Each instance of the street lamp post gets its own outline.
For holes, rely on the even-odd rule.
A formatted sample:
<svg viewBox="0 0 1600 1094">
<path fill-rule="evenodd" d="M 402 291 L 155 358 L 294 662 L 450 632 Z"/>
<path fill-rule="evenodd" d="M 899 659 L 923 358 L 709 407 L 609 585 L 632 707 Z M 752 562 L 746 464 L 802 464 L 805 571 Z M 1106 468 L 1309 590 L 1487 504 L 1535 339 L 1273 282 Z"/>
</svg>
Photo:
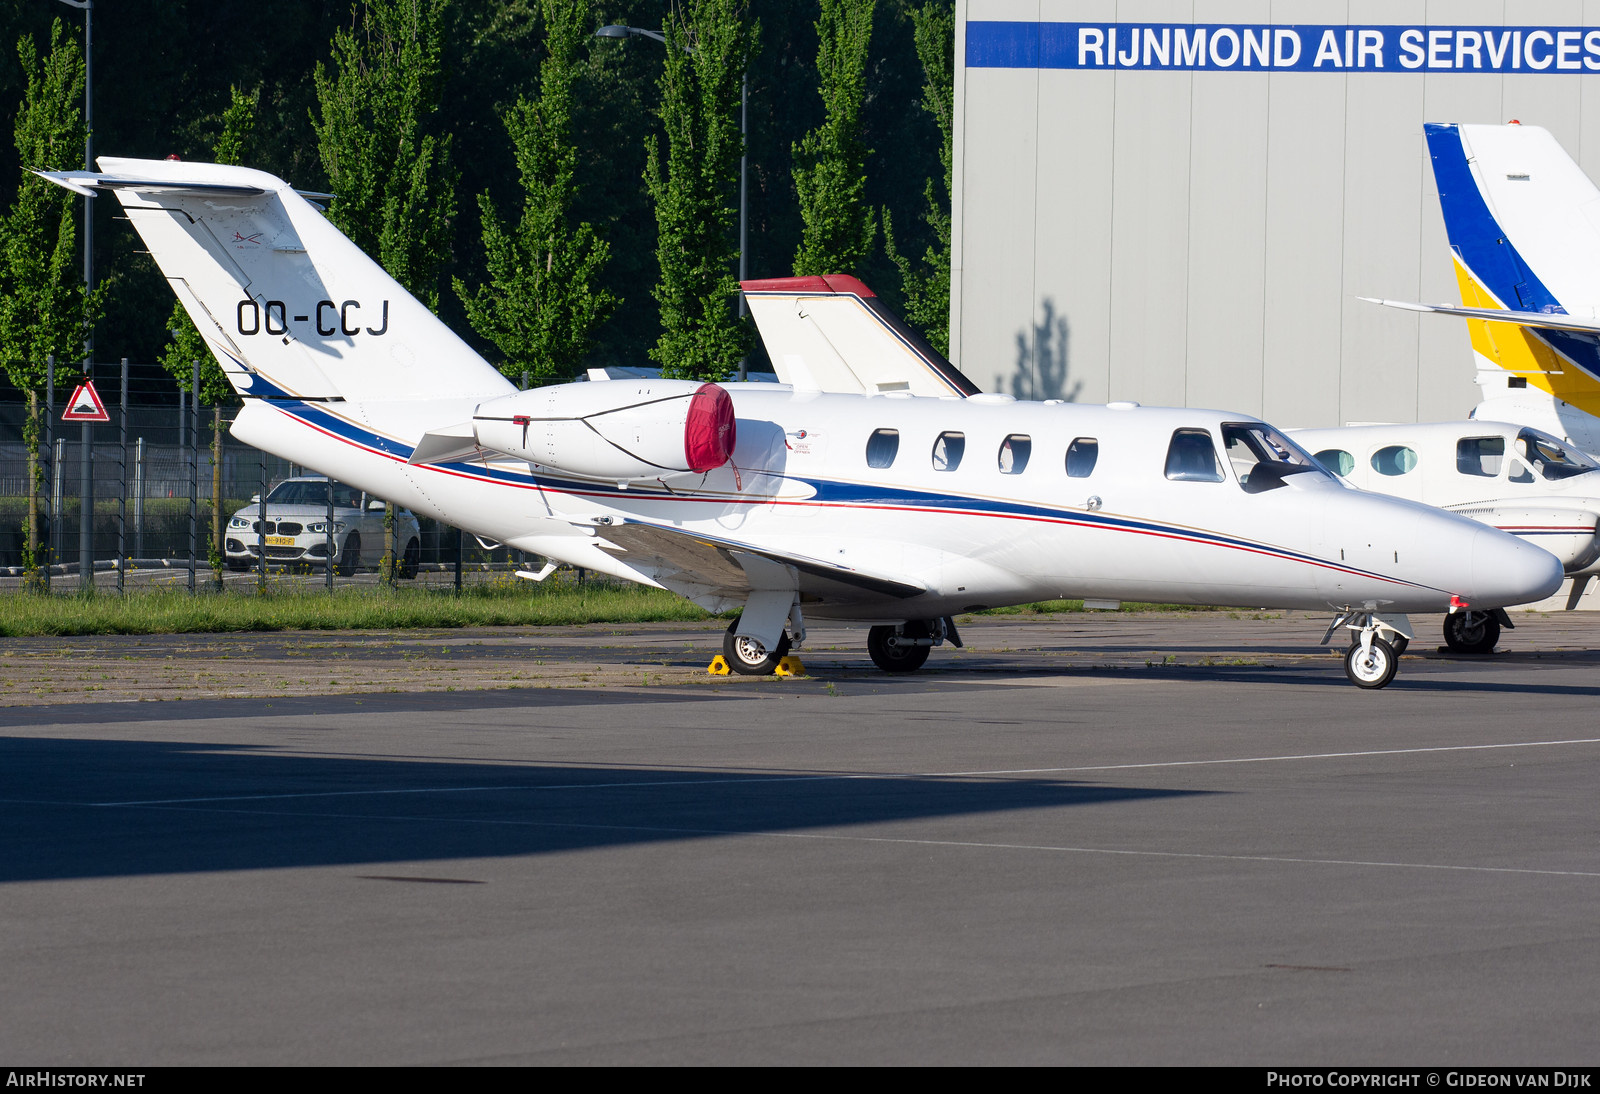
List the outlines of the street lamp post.
<svg viewBox="0 0 1600 1094">
<path fill-rule="evenodd" d="M 741 113 L 740 117 L 741 147 L 739 200 L 738 278 L 741 283 L 747 279 L 747 178 L 748 142 L 747 137 L 748 71 L 741 75 Z M 659 32 L 623 25 L 609 25 L 594 31 L 594 38 L 625 39 L 635 37 L 645 37 L 666 44 L 666 37 Z M 741 382 L 748 378 L 747 358 L 740 358 L 738 377 Z M 738 300 L 738 316 L 742 320 L 747 313 L 746 301 L 741 290 Z M 693 52 L 688 47 L 684 47 L 685 52 Z"/>
<path fill-rule="evenodd" d="M 79 589 L 85 591 L 92 591 L 94 579 L 93 554 L 93 522 L 92 423 L 81 422 L 80 517 L 79 542 Z M 84 112 L 86 131 L 84 169 L 93 171 L 92 142 L 92 22 L 93 0 L 59 0 L 64 4 L 85 12 L 85 30 L 84 53 L 86 82 Z M 85 193 L 83 225 L 85 294 L 93 288 L 93 267 L 92 196 Z M 92 381 L 93 365 L 93 327 L 85 331 L 85 353 L 83 361 L 83 378 Z"/>
</svg>

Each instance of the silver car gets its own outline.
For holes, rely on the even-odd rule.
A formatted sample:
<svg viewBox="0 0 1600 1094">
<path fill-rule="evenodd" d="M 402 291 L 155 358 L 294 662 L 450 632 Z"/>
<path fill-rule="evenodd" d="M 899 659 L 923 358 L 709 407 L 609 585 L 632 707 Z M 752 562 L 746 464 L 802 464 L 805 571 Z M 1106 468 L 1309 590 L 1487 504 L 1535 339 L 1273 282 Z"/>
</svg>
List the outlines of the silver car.
<svg viewBox="0 0 1600 1094">
<path fill-rule="evenodd" d="M 230 518 L 225 539 L 224 561 L 231 570 L 244 571 L 256 565 L 263 535 L 268 563 L 322 567 L 330 562 L 328 527 L 328 481 L 324 476 L 287 478 L 272 489 L 266 499 L 265 528 L 257 528 L 262 515 L 258 496 Z M 389 547 L 384 521 L 385 502 L 348 485 L 333 482 L 332 562 L 337 573 L 350 575 L 363 566 L 375 566 Z M 420 564 L 420 525 L 411 512 L 400 509 L 395 516 L 400 563 L 397 574 L 404 578 L 415 578 Z"/>
</svg>

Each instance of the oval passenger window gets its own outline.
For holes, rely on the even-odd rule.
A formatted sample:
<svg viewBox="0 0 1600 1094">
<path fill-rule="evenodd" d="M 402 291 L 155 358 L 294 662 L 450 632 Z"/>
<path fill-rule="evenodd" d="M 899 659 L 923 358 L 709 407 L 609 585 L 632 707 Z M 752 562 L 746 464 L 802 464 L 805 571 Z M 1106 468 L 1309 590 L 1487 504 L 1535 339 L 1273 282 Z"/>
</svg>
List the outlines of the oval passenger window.
<svg viewBox="0 0 1600 1094">
<path fill-rule="evenodd" d="M 1417 465 L 1417 455 L 1414 450 L 1402 445 L 1394 445 L 1381 448 L 1373 454 L 1370 461 L 1373 469 L 1383 475 L 1393 477 L 1403 475 L 1413 470 Z"/>
<path fill-rule="evenodd" d="M 1068 477 L 1077 478 L 1086 478 L 1091 475 L 1096 465 L 1098 454 L 1098 442 L 1096 438 L 1080 437 L 1073 440 L 1067 449 L 1065 465 Z"/>
<path fill-rule="evenodd" d="M 1338 475 L 1347 476 L 1354 470 L 1355 462 L 1352 453 L 1337 449 L 1327 449 L 1315 453 L 1314 457 L 1326 470 Z"/>
<path fill-rule="evenodd" d="M 932 452 L 932 465 L 935 471 L 955 471 L 960 465 L 964 452 L 965 436 L 960 432 L 944 432 L 936 439 Z"/>
<path fill-rule="evenodd" d="M 866 460 L 869 467 L 879 469 L 891 467 L 897 455 L 899 440 L 898 430 L 883 428 L 874 431 L 869 438 L 866 447 Z"/>
<path fill-rule="evenodd" d="M 1031 455 L 1031 438 L 1027 435 L 1010 435 L 1002 442 L 998 454 L 998 469 L 1004 474 L 1020 474 L 1025 470 Z"/>
</svg>

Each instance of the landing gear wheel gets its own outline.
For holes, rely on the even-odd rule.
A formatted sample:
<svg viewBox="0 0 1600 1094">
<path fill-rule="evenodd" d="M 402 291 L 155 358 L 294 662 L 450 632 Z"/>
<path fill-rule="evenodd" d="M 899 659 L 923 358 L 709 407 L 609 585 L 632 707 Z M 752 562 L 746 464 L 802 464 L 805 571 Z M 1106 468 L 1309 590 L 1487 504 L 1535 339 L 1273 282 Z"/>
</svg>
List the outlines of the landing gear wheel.
<svg viewBox="0 0 1600 1094">
<path fill-rule="evenodd" d="M 1403 655 L 1408 647 L 1410 640 L 1400 635 L 1396 635 L 1391 644 L 1394 650 L 1397 655 Z"/>
<path fill-rule="evenodd" d="M 420 568 L 420 542 L 414 538 L 408 541 L 403 554 L 399 572 L 400 578 L 408 580 L 415 579 L 418 575 Z"/>
<path fill-rule="evenodd" d="M 354 574 L 359 565 L 361 546 L 359 534 L 352 532 L 345 542 L 336 565 L 336 573 L 342 576 L 350 576 Z"/>
<path fill-rule="evenodd" d="M 733 672 L 745 675 L 770 675 L 775 671 L 779 662 L 789 651 L 791 643 L 787 635 L 781 637 L 775 650 L 769 651 L 757 638 L 737 634 L 736 630 L 740 620 L 736 618 L 729 626 L 723 639 L 723 651 L 725 659 Z"/>
<path fill-rule="evenodd" d="M 1399 655 L 1389 643 L 1382 639 L 1374 637 L 1368 649 L 1364 650 L 1360 642 L 1353 643 L 1346 652 L 1344 659 L 1346 674 L 1350 681 L 1360 688 L 1369 689 L 1379 689 L 1388 685 L 1393 679 L 1398 669 Z"/>
<path fill-rule="evenodd" d="M 1454 652 L 1468 654 L 1491 654 L 1501 634 L 1501 625 L 1492 613 L 1484 611 L 1463 610 L 1445 617 L 1443 632 L 1446 644 Z"/>
<path fill-rule="evenodd" d="M 887 625 L 871 627 L 868 634 L 867 648 L 872 661 L 882 670 L 893 673 L 906 673 L 919 669 L 928 659 L 931 649 L 929 645 L 891 645 L 889 640 L 896 636 L 896 627 Z M 921 637 L 926 628 L 908 623 L 904 628 L 904 637 Z"/>
</svg>

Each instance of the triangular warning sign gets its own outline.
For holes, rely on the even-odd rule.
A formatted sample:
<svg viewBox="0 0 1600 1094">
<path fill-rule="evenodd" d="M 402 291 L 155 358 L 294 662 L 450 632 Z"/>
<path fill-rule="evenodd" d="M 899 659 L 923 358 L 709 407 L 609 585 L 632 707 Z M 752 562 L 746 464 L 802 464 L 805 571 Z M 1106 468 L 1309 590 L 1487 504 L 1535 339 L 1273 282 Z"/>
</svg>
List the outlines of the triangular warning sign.
<svg viewBox="0 0 1600 1094">
<path fill-rule="evenodd" d="M 62 421 L 97 422 L 110 422 L 110 417 L 91 380 L 84 380 L 74 391 L 62 416 Z"/>
</svg>

